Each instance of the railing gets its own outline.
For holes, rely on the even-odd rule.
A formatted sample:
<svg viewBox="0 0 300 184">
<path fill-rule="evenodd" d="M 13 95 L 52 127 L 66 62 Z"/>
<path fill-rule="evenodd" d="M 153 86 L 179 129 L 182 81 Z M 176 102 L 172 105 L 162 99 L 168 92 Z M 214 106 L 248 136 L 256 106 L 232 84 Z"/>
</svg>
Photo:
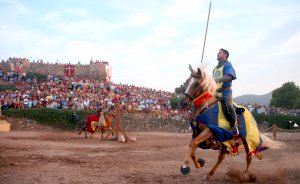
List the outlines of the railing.
<svg viewBox="0 0 300 184">
<path fill-rule="evenodd" d="M 264 132 L 266 132 L 271 131 L 273 135 L 273 140 L 276 140 L 277 136 L 277 132 L 291 132 L 289 133 L 296 132 L 300 132 L 300 129 L 292 129 L 294 130 L 288 129 L 290 130 L 286 129 L 285 129 L 277 127 L 277 126 L 278 125 L 274 124 L 270 127 L 259 131 Z"/>
</svg>

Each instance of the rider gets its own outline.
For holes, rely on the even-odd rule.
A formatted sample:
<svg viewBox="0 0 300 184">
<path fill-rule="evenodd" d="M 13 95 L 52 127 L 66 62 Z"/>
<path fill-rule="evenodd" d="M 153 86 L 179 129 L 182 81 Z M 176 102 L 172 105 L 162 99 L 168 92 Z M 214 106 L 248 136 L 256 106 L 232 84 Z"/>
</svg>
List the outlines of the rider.
<svg viewBox="0 0 300 184">
<path fill-rule="evenodd" d="M 214 68 L 213 72 L 213 76 L 218 86 L 217 93 L 216 95 L 225 103 L 228 108 L 231 118 L 230 125 L 234 134 L 238 136 L 239 132 L 237 126 L 237 115 L 233 106 L 232 90 L 231 85 L 232 87 L 232 80 L 236 80 L 236 76 L 235 71 L 230 62 L 227 60 L 229 56 L 229 52 L 221 47 L 217 55 L 218 65 Z"/>
</svg>

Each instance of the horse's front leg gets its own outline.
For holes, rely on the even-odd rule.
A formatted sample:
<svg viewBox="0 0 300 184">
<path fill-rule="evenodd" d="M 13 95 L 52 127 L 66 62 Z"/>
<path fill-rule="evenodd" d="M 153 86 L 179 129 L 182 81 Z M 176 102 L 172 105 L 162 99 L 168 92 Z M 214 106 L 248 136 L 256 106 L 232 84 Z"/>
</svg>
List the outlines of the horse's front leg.
<svg viewBox="0 0 300 184">
<path fill-rule="evenodd" d="M 200 143 L 207 140 L 208 139 L 209 139 L 213 137 L 213 133 L 211 131 L 208 127 L 206 127 L 199 136 L 196 137 L 193 142 L 193 146 L 191 154 L 191 157 L 193 161 L 196 168 L 198 168 L 202 167 L 198 161 L 198 159 L 195 153 L 195 152 L 198 147 L 199 143 Z M 201 135 L 203 136 L 200 136 Z"/>
<path fill-rule="evenodd" d="M 207 175 L 206 174 L 204 178 L 205 180 L 210 178 L 214 173 L 220 164 L 221 164 L 225 157 L 226 152 L 227 154 L 226 146 L 222 145 L 222 147 L 219 154 L 217 163 L 216 163 L 209 173 Z"/>
<path fill-rule="evenodd" d="M 189 161 L 191 157 L 193 161 L 196 168 L 200 168 L 201 166 L 196 157 L 195 152 L 198 146 L 198 144 L 208 139 L 213 137 L 213 135 L 209 128 L 205 128 L 197 137 L 193 139 L 189 145 L 189 150 L 185 157 L 185 159 L 181 169 L 182 174 L 184 174 L 184 175 L 189 173 L 190 169 L 188 165 L 189 165 Z"/>
</svg>

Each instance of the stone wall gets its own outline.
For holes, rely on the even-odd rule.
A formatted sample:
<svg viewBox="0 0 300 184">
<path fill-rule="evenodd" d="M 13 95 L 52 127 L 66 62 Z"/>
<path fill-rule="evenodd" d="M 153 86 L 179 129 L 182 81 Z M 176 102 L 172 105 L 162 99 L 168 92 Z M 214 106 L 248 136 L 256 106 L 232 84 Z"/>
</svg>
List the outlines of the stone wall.
<svg viewBox="0 0 300 184">
<path fill-rule="evenodd" d="M 163 119 L 153 115 L 149 114 L 146 114 L 138 113 L 136 114 L 127 114 L 123 116 L 121 120 L 122 122 L 122 126 L 125 131 L 129 131 L 133 132 L 138 131 L 142 131 L 165 132 L 177 132 L 182 133 L 191 132 L 189 129 L 189 125 L 187 121 L 181 120 L 180 121 L 169 119 Z M 10 123 L 11 123 L 12 129 L 13 130 L 54 130 L 55 128 L 45 125 L 40 124 L 38 123 L 34 120 L 23 118 L 8 117 L 4 118 Z"/>
<path fill-rule="evenodd" d="M 105 79 L 106 75 L 105 66 L 105 64 L 101 63 L 91 63 L 89 66 L 89 76 L 93 77 L 94 78 L 98 78 Z"/>
<path fill-rule="evenodd" d="M 10 72 L 11 70 L 11 63 L 22 63 L 24 67 L 23 66 L 23 71 L 26 72 L 38 73 L 43 74 L 49 74 L 64 75 L 64 65 L 66 64 L 60 64 L 56 63 L 56 64 L 40 62 L 31 62 L 30 63 L 28 59 L 19 59 L 21 58 L 16 59 L 10 58 L 10 59 L 6 61 L 2 61 L 0 64 L 0 69 L 1 67 L 4 72 Z M 74 65 L 75 73 L 74 75 L 80 77 L 87 77 L 93 79 L 101 80 L 105 80 L 106 74 L 105 66 L 109 63 L 107 62 L 101 62 L 97 61 L 95 62 L 91 62 L 91 63 L 87 65 L 77 64 Z"/>
<path fill-rule="evenodd" d="M 184 120 L 179 120 L 165 119 L 149 114 L 138 113 L 136 114 L 127 114 L 123 116 L 122 121 L 122 127 L 127 131 L 152 131 L 173 132 L 181 132 L 179 133 L 189 132 L 189 126 L 190 128 L 188 121 Z"/>
</svg>

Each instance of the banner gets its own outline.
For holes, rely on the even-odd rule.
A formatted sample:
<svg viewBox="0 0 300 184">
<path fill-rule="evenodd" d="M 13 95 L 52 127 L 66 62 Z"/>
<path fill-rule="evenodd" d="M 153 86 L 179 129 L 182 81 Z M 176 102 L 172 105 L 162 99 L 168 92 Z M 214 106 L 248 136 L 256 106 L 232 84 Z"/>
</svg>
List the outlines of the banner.
<svg viewBox="0 0 300 184">
<path fill-rule="evenodd" d="M 71 77 L 74 76 L 74 65 L 68 64 L 66 65 L 65 66 L 64 72 L 65 76 Z"/>
</svg>

